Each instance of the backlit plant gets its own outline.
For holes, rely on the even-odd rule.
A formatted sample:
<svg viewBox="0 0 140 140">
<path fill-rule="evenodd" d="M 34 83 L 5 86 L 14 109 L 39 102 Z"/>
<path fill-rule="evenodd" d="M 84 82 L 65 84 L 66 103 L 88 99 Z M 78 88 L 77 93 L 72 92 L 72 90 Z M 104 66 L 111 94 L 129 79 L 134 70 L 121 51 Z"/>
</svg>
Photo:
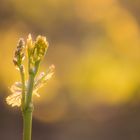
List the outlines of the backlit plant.
<svg viewBox="0 0 140 140">
<path fill-rule="evenodd" d="M 16 50 L 15 51 L 13 60 L 14 64 L 19 71 L 20 73 L 21 78 L 21 82 L 16 82 L 12 85 L 10 89 L 12 93 L 11 95 L 6 98 L 6 100 L 7 104 L 12 106 L 12 107 L 16 106 L 21 107 L 21 109 L 23 117 L 23 140 L 31 140 L 32 126 L 32 118 L 33 108 L 34 110 L 33 104 L 32 95 L 40 96 L 38 93 L 38 89 L 45 85 L 49 79 L 53 76 L 54 72 L 54 65 L 51 65 L 47 71 L 48 72 L 41 72 L 38 77 L 36 77 L 40 64 L 47 51 L 48 47 L 48 42 L 46 41 L 46 37 L 38 35 L 35 41 L 33 41 L 31 36 L 30 33 L 25 44 L 24 39 L 19 39 Z M 23 62 L 25 58 L 26 54 L 27 51 L 28 67 L 28 80 L 26 80 L 25 75 L 25 68 Z"/>
</svg>

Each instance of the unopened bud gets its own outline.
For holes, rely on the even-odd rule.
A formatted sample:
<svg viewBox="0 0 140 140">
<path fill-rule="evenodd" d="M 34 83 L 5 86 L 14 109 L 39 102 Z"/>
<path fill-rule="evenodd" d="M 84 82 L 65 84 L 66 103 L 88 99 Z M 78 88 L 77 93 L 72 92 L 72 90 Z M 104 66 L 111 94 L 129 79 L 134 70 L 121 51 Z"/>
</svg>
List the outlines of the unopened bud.
<svg viewBox="0 0 140 140">
<path fill-rule="evenodd" d="M 34 55 L 34 59 L 37 61 L 42 59 L 45 55 L 47 51 L 49 45 L 47 41 L 46 42 L 46 37 L 42 36 L 38 36 L 35 42 L 34 49 L 34 53 L 33 51 Z"/>
<path fill-rule="evenodd" d="M 28 55 L 30 55 L 33 49 L 34 48 L 31 34 L 29 34 L 27 40 L 27 47 Z"/>
<path fill-rule="evenodd" d="M 20 67 L 21 66 L 23 61 L 25 57 L 24 51 L 25 47 L 25 43 L 23 39 L 21 39 L 23 38 L 19 39 L 19 41 L 17 45 L 17 48 L 16 48 L 14 56 L 13 61 L 15 65 L 15 66 Z"/>
</svg>

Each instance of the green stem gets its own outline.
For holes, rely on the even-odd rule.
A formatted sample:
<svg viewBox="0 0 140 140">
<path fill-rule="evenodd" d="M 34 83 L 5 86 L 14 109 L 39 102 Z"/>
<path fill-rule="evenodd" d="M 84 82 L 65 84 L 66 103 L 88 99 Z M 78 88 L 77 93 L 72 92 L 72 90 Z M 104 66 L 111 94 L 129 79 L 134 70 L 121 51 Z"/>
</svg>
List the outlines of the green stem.
<svg viewBox="0 0 140 140">
<path fill-rule="evenodd" d="M 21 106 L 22 110 L 24 110 L 25 100 L 25 73 L 23 65 L 20 69 L 21 80 L 22 84 L 22 95 Z"/>
<path fill-rule="evenodd" d="M 23 140 L 31 140 L 32 128 L 32 109 L 27 109 L 29 110 L 24 111 L 23 116 Z"/>
<path fill-rule="evenodd" d="M 34 83 L 34 79 L 35 75 L 34 74 L 30 74 L 29 76 L 29 80 L 27 90 L 27 94 L 25 95 L 27 95 L 24 109 L 23 114 L 23 126 L 24 124 L 23 128 L 24 126 L 23 131 L 23 140 L 31 140 L 32 126 L 32 114 L 33 110 L 32 97 L 33 87 Z"/>
<path fill-rule="evenodd" d="M 34 83 L 34 76 L 35 78 L 34 74 L 30 74 L 29 77 L 28 85 L 27 90 L 27 94 L 25 106 L 25 111 L 29 106 L 30 108 L 30 104 L 32 103 L 32 95 Z"/>
<path fill-rule="evenodd" d="M 37 73 L 39 67 L 39 63 L 40 62 L 36 63 L 34 71 L 33 71 L 29 69 L 29 78 L 26 97 L 23 113 L 23 126 L 24 124 L 23 129 L 23 140 L 31 140 L 32 130 L 32 116 L 33 110 L 32 95 L 34 86 L 34 82 L 35 76 Z"/>
</svg>

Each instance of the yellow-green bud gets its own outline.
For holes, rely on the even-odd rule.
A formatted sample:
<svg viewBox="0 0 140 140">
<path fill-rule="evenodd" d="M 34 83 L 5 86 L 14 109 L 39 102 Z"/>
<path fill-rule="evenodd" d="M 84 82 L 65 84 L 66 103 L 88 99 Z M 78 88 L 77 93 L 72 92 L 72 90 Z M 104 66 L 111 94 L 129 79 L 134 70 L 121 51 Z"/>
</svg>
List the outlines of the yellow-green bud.
<svg viewBox="0 0 140 140">
<path fill-rule="evenodd" d="M 35 61 L 38 61 L 42 59 L 45 55 L 47 51 L 49 45 L 47 41 L 46 42 L 46 37 L 42 36 L 38 36 L 36 40 L 34 45 L 34 49 L 33 53 Z"/>
<path fill-rule="evenodd" d="M 27 46 L 28 56 L 30 60 L 30 62 L 34 64 L 35 63 L 38 61 L 40 61 L 45 55 L 47 51 L 49 45 L 47 41 L 46 42 L 46 37 L 42 36 L 39 35 L 39 37 L 38 35 L 35 42 L 32 41 L 32 38 L 30 34 L 29 33 L 27 40 Z"/>
</svg>

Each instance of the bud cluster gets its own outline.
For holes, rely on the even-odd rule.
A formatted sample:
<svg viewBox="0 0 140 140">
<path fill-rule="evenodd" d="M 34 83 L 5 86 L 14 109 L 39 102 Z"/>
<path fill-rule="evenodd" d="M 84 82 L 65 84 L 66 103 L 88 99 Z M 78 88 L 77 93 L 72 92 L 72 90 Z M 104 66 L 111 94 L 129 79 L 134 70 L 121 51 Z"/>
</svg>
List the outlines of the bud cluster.
<svg viewBox="0 0 140 140">
<path fill-rule="evenodd" d="M 39 76 L 37 78 L 36 76 L 40 63 L 41 59 L 42 60 L 46 53 L 49 45 L 47 41 L 46 42 L 46 37 L 38 35 L 35 41 L 33 41 L 31 36 L 29 33 L 27 40 L 26 45 L 23 39 L 19 39 L 16 50 L 15 49 L 14 57 L 13 61 L 16 67 L 20 71 L 21 77 L 21 82 L 17 82 L 12 85 L 10 89 L 12 93 L 11 95 L 6 98 L 6 102 L 13 107 L 14 106 L 21 106 L 23 111 L 26 107 L 30 107 L 29 106 L 32 101 L 32 94 L 37 96 L 41 96 L 38 93 L 38 89 L 39 89 L 45 85 L 48 81 L 50 79 L 51 79 L 54 74 L 55 65 L 51 65 L 47 71 L 48 72 L 41 72 Z M 28 70 L 29 78 L 30 79 L 26 80 L 25 75 L 25 69 L 23 63 L 23 61 L 25 57 L 25 47 L 27 50 L 28 56 Z"/>
<path fill-rule="evenodd" d="M 48 42 L 46 41 L 46 37 L 40 36 L 38 36 L 35 42 L 34 49 L 33 53 L 35 61 L 40 61 L 45 55 L 47 51 L 48 47 Z"/>
<path fill-rule="evenodd" d="M 27 49 L 29 58 L 31 63 L 34 64 L 42 59 L 45 55 L 47 51 L 48 47 L 49 46 L 47 40 L 46 42 L 46 37 L 42 36 L 39 35 L 36 39 L 36 41 L 33 41 L 31 35 L 29 34 L 27 41 Z"/>
</svg>

